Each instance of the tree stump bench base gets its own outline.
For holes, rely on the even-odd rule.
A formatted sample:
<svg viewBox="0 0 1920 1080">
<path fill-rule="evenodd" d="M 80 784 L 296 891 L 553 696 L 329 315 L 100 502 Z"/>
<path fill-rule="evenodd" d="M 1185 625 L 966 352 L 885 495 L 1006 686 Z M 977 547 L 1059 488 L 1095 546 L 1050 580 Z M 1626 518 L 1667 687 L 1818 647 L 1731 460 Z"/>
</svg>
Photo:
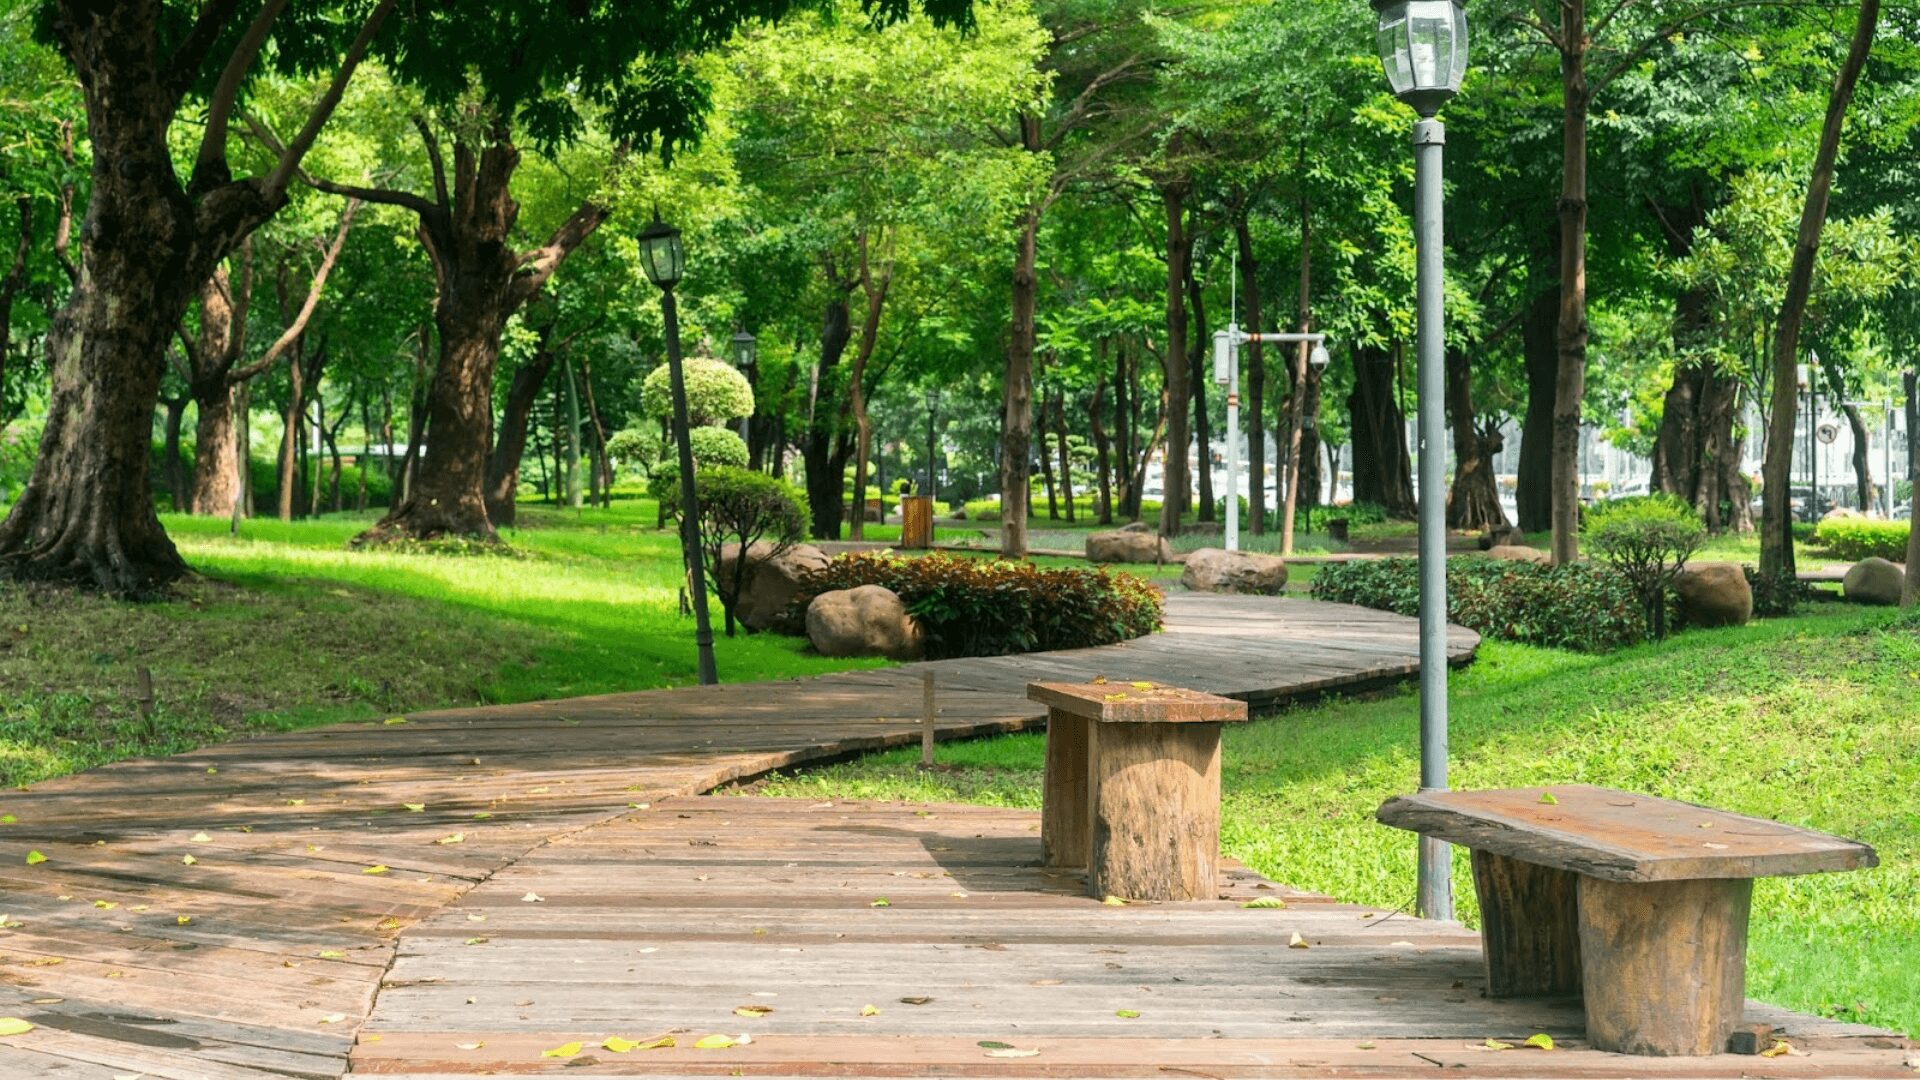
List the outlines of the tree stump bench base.
<svg viewBox="0 0 1920 1080">
<path fill-rule="evenodd" d="M 1482 917 L 1489 997 L 1580 996 L 1584 1000 L 1588 1042 L 1597 1049 L 1637 1055 L 1700 1056 L 1724 1052 L 1744 1020 L 1746 951 L 1752 878 L 1867 868 L 1878 864 L 1872 847 L 1798 827 L 1670 800 L 1589 786 L 1559 786 L 1466 792 L 1426 792 L 1390 800 L 1377 813 L 1381 822 L 1469 848 Z"/>
<path fill-rule="evenodd" d="M 1151 683 L 1104 681 L 1085 683 L 1039 683 L 1028 686 L 1028 697 L 1049 706 L 1041 836 L 1048 866 L 1086 868 L 1090 895 L 1138 900 L 1203 900 L 1217 897 L 1221 724 L 1248 718 L 1245 702 Z"/>
</svg>

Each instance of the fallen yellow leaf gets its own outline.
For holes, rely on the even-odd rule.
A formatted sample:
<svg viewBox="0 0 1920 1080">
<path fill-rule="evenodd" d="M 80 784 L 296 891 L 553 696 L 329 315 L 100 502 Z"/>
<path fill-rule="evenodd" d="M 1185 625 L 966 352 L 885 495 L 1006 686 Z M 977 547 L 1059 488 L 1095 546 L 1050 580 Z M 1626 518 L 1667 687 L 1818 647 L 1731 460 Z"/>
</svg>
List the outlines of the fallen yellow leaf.
<svg viewBox="0 0 1920 1080">
<path fill-rule="evenodd" d="M 1107 895 L 1102 899 L 1102 904 L 1108 906 L 1126 906 L 1128 902 L 1126 900 L 1114 895 Z"/>
<path fill-rule="evenodd" d="M 1556 1049 L 1553 1039 L 1545 1033 L 1536 1033 L 1525 1040 L 1523 1045 L 1549 1051 Z"/>
<path fill-rule="evenodd" d="M 1297 931 L 1291 933 L 1288 948 L 1304 949 L 1309 948 L 1309 944 Z"/>
<path fill-rule="evenodd" d="M 766 1016 L 774 1011 L 773 1007 L 761 1005 L 744 1005 L 735 1008 L 733 1012 L 737 1015 L 750 1018 L 758 1018 Z"/>
<path fill-rule="evenodd" d="M 0 1019 L 0 1036 L 7 1036 L 23 1034 L 34 1029 L 34 1025 L 22 1019 L 9 1017 Z"/>
<path fill-rule="evenodd" d="M 641 1043 L 616 1036 L 609 1036 L 600 1044 L 602 1048 L 615 1053 L 626 1053 L 638 1047 Z"/>
<path fill-rule="evenodd" d="M 1484 1042 L 1483 1046 L 1489 1049 L 1498 1050 L 1508 1050 L 1513 1048 L 1512 1044 L 1488 1037 Z"/>
<path fill-rule="evenodd" d="M 204 832 L 199 832 L 190 837 L 190 842 L 199 843 L 207 843 L 211 841 L 210 835 Z"/>
<path fill-rule="evenodd" d="M 191 854 L 187 854 L 182 857 L 182 864 L 190 866 L 197 864 L 197 858 Z"/>
<path fill-rule="evenodd" d="M 377 864 L 363 869 L 363 874 L 374 875 L 385 874 L 389 872 L 389 867 L 383 864 Z"/>
<path fill-rule="evenodd" d="M 578 1041 L 572 1041 L 553 1048 L 542 1051 L 542 1057 L 559 1058 L 569 1058 L 578 1054 L 582 1048 L 582 1043 Z"/>
<path fill-rule="evenodd" d="M 423 812 L 425 808 L 425 803 L 404 803 L 402 807 L 411 812 Z"/>
<path fill-rule="evenodd" d="M 879 1015 L 881 1010 L 875 1005 L 869 1004 L 862 1007 L 859 1014 L 864 1017 Z"/>
<path fill-rule="evenodd" d="M 635 1049 L 648 1050 L 667 1048 L 672 1048 L 677 1045 L 674 1036 L 668 1035 L 639 1044 Z"/>
<path fill-rule="evenodd" d="M 472 1051 L 482 1048 L 485 1044 L 482 1040 L 481 1042 L 473 1042 L 456 1044 L 457 1049 Z"/>
<path fill-rule="evenodd" d="M 699 1038 L 694 1045 L 700 1049 L 721 1049 L 730 1048 L 737 1045 L 737 1040 L 730 1036 L 722 1034 L 713 1034 Z"/>
<path fill-rule="evenodd" d="M 25 859 L 26 865 L 37 865 L 47 861 L 47 857 L 37 850 L 30 850 Z"/>
<path fill-rule="evenodd" d="M 449 845 L 464 843 L 464 833 L 454 833 L 433 842 L 439 845 Z"/>
<path fill-rule="evenodd" d="M 176 917 L 176 923 L 183 926 L 191 923 L 193 917 L 186 915 L 181 915 Z"/>
<path fill-rule="evenodd" d="M 1543 792 L 1539 800 L 1540 804 L 1553 805 L 1557 805 L 1559 800 L 1550 792 Z"/>
</svg>

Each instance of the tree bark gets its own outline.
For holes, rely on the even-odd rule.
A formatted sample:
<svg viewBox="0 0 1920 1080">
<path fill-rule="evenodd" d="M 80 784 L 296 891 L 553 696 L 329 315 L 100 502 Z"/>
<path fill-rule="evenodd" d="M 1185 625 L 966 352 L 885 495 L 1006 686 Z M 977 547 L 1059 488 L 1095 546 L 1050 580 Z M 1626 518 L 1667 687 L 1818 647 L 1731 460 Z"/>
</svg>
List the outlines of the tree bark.
<svg viewBox="0 0 1920 1080">
<path fill-rule="evenodd" d="M 1842 403 L 1841 408 L 1849 424 L 1852 438 L 1852 463 L 1855 475 L 1858 509 L 1864 513 L 1871 513 L 1875 504 L 1874 488 L 1870 464 L 1870 436 L 1857 405 Z"/>
<path fill-rule="evenodd" d="M 1028 550 L 1027 529 L 1033 427 L 1032 404 L 1033 359 L 1036 341 L 1037 270 L 1037 235 L 1042 213 L 1038 205 L 1030 208 L 1020 231 L 1012 277 L 1012 314 L 1003 391 L 1003 417 L 1001 447 L 1001 555 L 1007 558 L 1024 558 Z M 1039 151 L 1039 118 L 1023 115 L 1020 120 L 1023 136 L 1031 153 Z"/>
<path fill-rule="evenodd" d="M 1065 510 L 1066 521 L 1070 524 L 1076 523 L 1075 497 L 1071 472 L 1071 455 L 1066 417 L 1067 394 L 1063 386 L 1055 402 L 1054 418 L 1060 474 L 1060 484 Z"/>
<path fill-rule="evenodd" d="M 1245 414 L 1251 419 L 1247 426 L 1250 524 L 1253 535 L 1264 535 L 1267 512 L 1264 490 L 1266 476 L 1265 399 L 1265 368 L 1262 342 L 1248 342 L 1245 367 L 1247 397 Z M 1264 326 L 1256 260 L 1247 216 L 1244 212 L 1237 215 L 1234 223 L 1240 268 L 1241 292 L 1251 331 L 1257 332 Z"/>
<path fill-rule="evenodd" d="M 1773 397 L 1763 472 L 1763 520 L 1759 573 L 1768 577 L 1795 573 L 1790 510 L 1793 433 L 1797 395 L 1798 340 L 1811 288 L 1817 253 L 1827 213 L 1845 117 L 1855 87 L 1868 58 L 1878 21 L 1880 0 L 1863 0 L 1846 59 L 1835 77 L 1799 225 L 1795 248 L 1773 343 Z"/>
<path fill-rule="evenodd" d="M 878 331 L 892 276 L 891 239 L 882 240 L 882 246 L 888 249 L 887 258 L 877 260 L 872 257 L 868 235 L 863 231 L 857 241 L 860 286 L 866 303 L 859 342 L 849 374 L 849 400 L 855 426 L 855 511 L 852 521 L 852 540 L 863 540 L 866 504 L 865 490 L 871 453 L 872 425 L 867 407 L 864 383 L 868 364 L 876 348 Z M 886 493 L 882 487 L 881 504 L 884 509 Z"/>
<path fill-rule="evenodd" d="M 852 337 L 848 295 L 857 281 L 836 275 L 830 260 L 826 265 L 830 297 L 823 314 L 819 361 L 809 405 L 808 430 L 802 453 L 813 538 L 838 540 L 844 512 L 843 493 L 846 456 L 836 449 L 847 442 L 839 434 L 838 408 L 822 408 L 819 398 L 819 385 L 836 369 Z"/>
<path fill-rule="evenodd" d="M 1097 525 L 1111 525 L 1113 520 L 1113 501 L 1111 439 L 1105 428 L 1103 415 L 1106 385 L 1104 377 L 1097 382 L 1089 402 L 1088 413 L 1096 457 L 1097 503 L 1094 509 Z M 1103 355 L 1108 344 L 1103 340 L 1099 346 Z"/>
<path fill-rule="evenodd" d="M 1355 384 L 1348 401 L 1352 428 L 1354 501 L 1378 503 L 1393 519 L 1411 519 L 1414 511 L 1411 465 L 1406 438 L 1405 419 L 1395 398 L 1392 354 L 1376 347 L 1361 345 L 1354 349 Z"/>
<path fill-rule="evenodd" d="M 1586 63 L 1589 47 L 1585 0 L 1561 0 L 1560 55 L 1563 108 L 1562 127 L 1563 147 L 1562 185 L 1558 208 L 1561 233 L 1559 313 L 1557 331 L 1557 359 L 1552 433 L 1552 558 L 1556 565 L 1577 560 L 1581 482 L 1579 459 L 1586 354 L 1589 335 L 1586 306 L 1587 176 L 1587 126 L 1590 97 Z"/>
<path fill-rule="evenodd" d="M 1509 527 L 1498 496 L 1498 488 L 1493 468 L 1493 456 L 1500 451 L 1502 438 L 1495 425 L 1483 432 L 1476 424 L 1471 392 L 1471 362 L 1465 349 L 1448 349 L 1446 357 L 1447 404 L 1455 447 L 1456 465 L 1454 480 L 1447 494 L 1447 526 L 1455 530 L 1501 533 Z"/>
<path fill-rule="evenodd" d="M 1909 535 L 1905 562 L 1906 572 L 1901 607 L 1911 608 L 1920 605 L 1920 372 L 1910 370 L 1903 375 L 1906 428 L 1908 435 L 1908 476 L 1910 491 Z"/>
<path fill-rule="evenodd" d="M 189 395 L 161 399 L 165 411 L 163 454 L 172 509 L 177 513 L 186 510 L 190 502 L 189 485 L 190 478 L 181 454 L 184 413 L 191 400 Z"/>
<path fill-rule="evenodd" d="M 1287 485 L 1281 516 L 1282 554 L 1292 554 L 1296 523 L 1295 518 L 1300 499 L 1302 452 L 1302 431 L 1306 414 L 1310 345 L 1303 341 L 1292 352 L 1289 377 L 1285 473 Z M 1299 333 L 1309 333 L 1311 325 L 1311 203 L 1303 196 L 1299 206 L 1301 247 L 1299 263 L 1298 305 Z"/>
<path fill-rule="evenodd" d="M 1522 325 L 1522 348 L 1527 381 L 1527 404 L 1522 425 L 1516 495 L 1519 527 L 1525 532 L 1540 532 L 1552 529 L 1552 437 L 1558 367 L 1557 332 L 1559 303 L 1557 289 L 1541 285 L 1531 301 Z"/>
<path fill-rule="evenodd" d="M 304 415 L 304 377 L 301 350 L 297 348 L 293 360 L 288 366 L 289 380 L 289 396 L 285 419 L 279 470 L 277 511 L 280 522 L 292 521 L 294 492 L 297 485 L 296 469 L 300 447 L 304 441 L 301 437 Z"/>
<path fill-rule="evenodd" d="M 1038 456 L 1042 477 L 1042 488 L 1046 495 L 1047 515 L 1049 522 L 1059 520 L 1059 512 L 1051 446 L 1050 427 L 1054 401 L 1050 390 L 1043 387 L 1041 393 L 1041 404 L 1037 416 L 1037 427 L 1042 434 L 1040 452 Z"/>
<path fill-rule="evenodd" d="M 1192 244 L 1185 227 L 1185 199 L 1189 186 L 1184 182 L 1167 182 L 1160 186 L 1167 230 L 1166 346 L 1162 358 L 1167 402 L 1167 433 L 1164 459 L 1164 496 L 1161 531 L 1164 536 L 1177 536 L 1181 530 L 1181 517 L 1192 491 L 1187 469 L 1190 440 L 1187 405 L 1188 397 L 1187 321 L 1184 286 Z"/>
<path fill-rule="evenodd" d="M 1203 296 L 1191 256 L 1193 241 L 1189 237 L 1185 273 L 1194 330 L 1188 348 L 1190 357 L 1189 376 L 1193 410 L 1193 427 L 1198 455 L 1199 473 L 1196 479 L 1199 495 L 1195 521 L 1214 522 L 1221 519 L 1215 510 L 1216 493 L 1214 489 L 1210 418 L 1207 399 L 1207 388 L 1210 382 L 1209 348 L 1211 339 L 1207 332 Z"/>
<path fill-rule="evenodd" d="M 558 353 L 551 345 L 553 323 L 542 327 L 539 343 L 532 357 L 514 371 L 502 414 L 501 424 L 487 463 L 486 510 L 489 521 L 501 527 L 515 524 L 518 478 L 527 442 L 531 412 L 556 362 Z"/>
</svg>

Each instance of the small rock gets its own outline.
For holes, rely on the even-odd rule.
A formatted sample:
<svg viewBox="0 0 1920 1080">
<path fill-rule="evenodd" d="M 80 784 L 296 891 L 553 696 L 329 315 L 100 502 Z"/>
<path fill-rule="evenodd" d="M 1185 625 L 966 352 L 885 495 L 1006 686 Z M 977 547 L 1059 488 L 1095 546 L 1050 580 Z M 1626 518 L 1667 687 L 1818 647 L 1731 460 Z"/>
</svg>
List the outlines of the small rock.
<svg viewBox="0 0 1920 1080">
<path fill-rule="evenodd" d="M 1259 553 L 1233 552 L 1215 548 L 1203 548 L 1187 554 L 1181 582 L 1188 590 L 1223 593 L 1246 593 L 1262 595 L 1280 595 L 1288 579 L 1288 567 L 1283 558 Z"/>
<path fill-rule="evenodd" d="M 1689 624 L 1706 628 L 1744 625 L 1751 619 L 1753 611 L 1753 593 L 1741 566 L 1726 562 L 1690 563 L 1674 578 L 1673 587 L 1679 598 L 1682 611 Z"/>
<path fill-rule="evenodd" d="M 1488 557 L 1501 560 L 1531 562 L 1545 564 L 1552 562 L 1550 553 L 1539 549 L 1521 545 L 1507 544 L 1499 544 L 1491 547 L 1485 552 Z"/>
<path fill-rule="evenodd" d="M 1140 523 L 1134 523 L 1143 527 L 1136 529 L 1132 525 L 1120 530 L 1090 534 L 1085 545 L 1086 559 L 1098 563 L 1163 563 L 1177 561 L 1168 542 Z"/>
<path fill-rule="evenodd" d="M 1878 557 L 1871 557 L 1856 563 L 1846 574 L 1843 581 L 1843 594 L 1847 600 L 1859 603 L 1890 606 L 1899 604 L 1905 582 L 1905 573 L 1900 565 Z"/>
<path fill-rule="evenodd" d="M 820 594 L 809 605 L 806 612 L 807 634 L 814 648 L 823 655 L 833 657 L 882 656 L 904 660 L 919 659 L 924 653 L 924 635 L 898 595 L 883 586 L 868 585 L 846 590 L 838 590 Z"/>
</svg>

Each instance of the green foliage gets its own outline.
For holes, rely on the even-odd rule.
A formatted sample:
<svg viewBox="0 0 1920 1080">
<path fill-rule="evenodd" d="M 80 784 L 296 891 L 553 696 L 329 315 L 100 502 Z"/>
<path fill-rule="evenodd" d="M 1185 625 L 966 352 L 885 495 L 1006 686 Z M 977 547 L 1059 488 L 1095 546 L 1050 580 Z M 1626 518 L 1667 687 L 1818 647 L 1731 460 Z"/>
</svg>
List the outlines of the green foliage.
<svg viewBox="0 0 1920 1080">
<path fill-rule="evenodd" d="M 808 519 L 803 494 L 782 479 L 744 468 L 720 464 L 700 466 L 695 475 L 705 573 L 725 611 L 726 633 L 732 637 L 736 627 L 735 611 L 741 591 L 757 563 L 779 557 L 802 538 Z M 740 553 L 729 573 L 723 572 L 722 555 L 730 546 Z M 756 552 L 753 545 L 764 540 L 767 547 Z"/>
<path fill-rule="evenodd" d="M 1652 636 L 1658 638 L 1666 635 L 1668 595 L 1673 579 L 1706 538 L 1705 529 L 1689 505 L 1672 496 L 1661 494 L 1599 503 L 1587 510 L 1582 529 L 1584 544 L 1630 584 L 1640 601 Z"/>
<path fill-rule="evenodd" d="M 655 424 L 624 428 L 609 437 L 607 443 L 607 452 L 618 468 L 629 471 L 654 461 L 660 456 L 662 445 L 661 433 Z"/>
<path fill-rule="evenodd" d="M 1755 616 L 1764 618 L 1794 615 L 1817 598 L 1817 592 L 1811 584 L 1801 581 L 1795 572 L 1783 572 L 1763 576 L 1752 566 L 1742 564 L 1742 570 L 1753 596 L 1753 611 Z"/>
<path fill-rule="evenodd" d="M 709 467 L 743 468 L 749 463 L 749 449 L 737 433 L 729 429 L 696 427 L 689 431 L 689 441 L 696 468 L 696 487 L 699 482 L 699 474 Z M 648 479 L 647 494 L 661 503 L 670 513 L 676 510 L 681 495 L 677 449 L 670 448 L 670 456 L 653 467 Z"/>
<path fill-rule="evenodd" d="M 1911 527 L 1911 522 L 1882 520 L 1842 516 L 1829 518 L 1819 523 L 1811 541 L 1835 557 L 1853 561 L 1874 557 L 1900 562 L 1905 562 Z"/>
<path fill-rule="evenodd" d="M 689 357 L 682 362 L 690 423 L 694 428 L 713 426 L 753 415 L 755 406 L 753 391 L 745 376 L 729 364 L 710 357 Z M 670 366 L 662 363 L 646 376 L 642 384 L 642 401 L 646 414 L 657 421 L 671 423 L 673 413 Z"/>
<path fill-rule="evenodd" d="M 1606 652 L 1640 641 L 1648 631 L 1636 594 L 1626 579 L 1606 568 L 1580 563 L 1559 566 L 1470 556 L 1447 561 L 1448 619 L 1490 638 L 1588 652 Z M 1419 613 L 1418 561 L 1411 558 L 1357 560 L 1323 566 L 1312 581 L 1314 599 L 1365 606 L 1412 616 Z"/>
<path fill-rule="evenodd" d="M 900 596 L 925 633 L 930 658 L 989 656 L 1105 645 L 1150 634 L 1160 628 L 1164 601 L 1159 591 L 1136 576 L 1099 569 L 1041 569 L 1030 563 L 960 558 L 937 554 L 912 559 L 883 553 L 852 553 L 835 558 L 827 567 L 806 574 L 789 611 L 789 623 L 802 623 L 807 605 L 821 593 L 872 584 L 885 586 Z"/>
<path fill-rule="evenodd" d="M 1296 509 L 1296 532 L 1313 533 L 1325 532 L 1329 521 L 1343 519 L 1349 522 L 1349 528 L 1386 523 L 1389 519 L 1385 508 L 1376 503 L 1362 501 L 1300 508 Z"/>
</svg>

